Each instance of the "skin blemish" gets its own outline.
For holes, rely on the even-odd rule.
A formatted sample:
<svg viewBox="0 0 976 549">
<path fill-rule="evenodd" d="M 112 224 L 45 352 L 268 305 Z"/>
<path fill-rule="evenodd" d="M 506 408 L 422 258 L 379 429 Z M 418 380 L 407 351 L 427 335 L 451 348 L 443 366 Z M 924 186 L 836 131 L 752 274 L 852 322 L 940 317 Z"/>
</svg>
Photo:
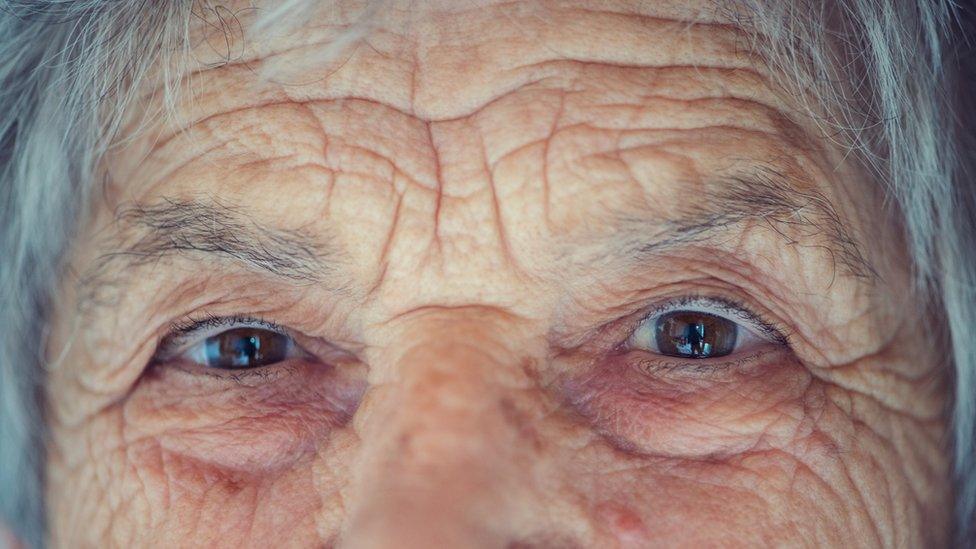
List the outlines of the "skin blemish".
<svg viewBox="0 0 976 549">
<path fill-rule="evenodd" d="M 639 514 L 629 507 L 621 503 L 610 501 L 604 501 L 597 505 L 596 512 L 601 525 L 610 530 L 613 536 L 625 547 L 636 547 L 647 543 L 649 533 Z"/>
</svg>

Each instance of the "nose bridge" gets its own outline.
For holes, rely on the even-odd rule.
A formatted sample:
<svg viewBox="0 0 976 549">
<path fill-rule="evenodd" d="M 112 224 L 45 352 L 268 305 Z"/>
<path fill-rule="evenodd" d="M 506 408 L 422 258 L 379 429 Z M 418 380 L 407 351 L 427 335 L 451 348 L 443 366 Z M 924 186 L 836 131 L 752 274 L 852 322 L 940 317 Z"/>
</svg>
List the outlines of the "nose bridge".
<svg viewBox="0 0 976 549">
<path fill-rule="evenodd" d="M 520 357 L 498 323 L 467 310 L 457 314 L 424 315 L 397 335 L 387 366 L 389 379 L 369 394 L 368 413 L 356 420 L 362 443 L 361 459 L 357 466 L 344 547 L 500 546 L 510 537 L 514 508 L 526 478 L 517 409 L 528 382 Z"/>
</svg>

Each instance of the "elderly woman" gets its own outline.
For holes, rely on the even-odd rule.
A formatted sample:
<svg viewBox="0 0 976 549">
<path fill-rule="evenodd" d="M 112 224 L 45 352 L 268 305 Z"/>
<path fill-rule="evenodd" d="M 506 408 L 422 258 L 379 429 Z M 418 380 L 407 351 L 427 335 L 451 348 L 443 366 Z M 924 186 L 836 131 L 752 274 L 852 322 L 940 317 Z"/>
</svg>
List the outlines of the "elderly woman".
<svg viewBox="0 0 976 549">
<path fill-rule="evenodd" d="M 965 173 L 968 83 L 962 64 L 965 16 L 947 0 L 401 2 L 7 1 L 0 4 L 0 296 L 0 503 L 11 542 L 28 546 L 419 547 L 935 547 L 970 544 L 976 496 L 973 435 L 976 416 L 976 199 Z"/>
</svg>

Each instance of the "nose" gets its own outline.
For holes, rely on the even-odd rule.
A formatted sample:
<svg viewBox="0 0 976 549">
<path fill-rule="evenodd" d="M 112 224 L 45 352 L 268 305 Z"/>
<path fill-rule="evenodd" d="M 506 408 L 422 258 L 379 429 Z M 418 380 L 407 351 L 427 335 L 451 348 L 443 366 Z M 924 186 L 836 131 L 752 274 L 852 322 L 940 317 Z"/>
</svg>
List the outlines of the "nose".
<svg viewBox="0 0 976 549">
<path fill-rule="evenodd" d="M 362 441 L 360 460 L 354 467 L 353 483 L 348 500 L 349 520 L 341 538 L 343 548 L 505 547 L 517 538 L 531 491 L 532 446 L 526 431 L 533 387 L 519 354 L 511 349 L 515 343 L 498 324 L 468 310 L 458 313 L 423 315 L 397 336 L 386 359 L 385 381 L 370 391 L 355 424 Z"/>
</svg>

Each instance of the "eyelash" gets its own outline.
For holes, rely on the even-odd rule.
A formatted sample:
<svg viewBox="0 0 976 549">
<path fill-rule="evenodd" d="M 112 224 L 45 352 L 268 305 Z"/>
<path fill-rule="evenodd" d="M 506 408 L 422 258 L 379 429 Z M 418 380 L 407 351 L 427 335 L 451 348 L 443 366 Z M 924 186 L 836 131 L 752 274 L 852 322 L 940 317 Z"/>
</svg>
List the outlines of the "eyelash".
<svg viewBox="0 0 976 549">
<path fill-rule="evenodd" d="M 198 316 L 189 315 L 180 320 L 170 324 L 168 334 L 164 336 L 158 345 L 153 362 L 159 362 L 173 359 L 185 350 L 186 345 L 192 341 L 199 339 L 203 332 L 217 328 L 257 327 L 291 337 L 288 331 L 278 324 L 253 316 L 237 314 L 228 316 L 219 316 L 208 313 L 204 313 Z M 212 335 L 219 334 L 222 330 L 215 330 Z"/>
<path fill-rule="evenodd" d="M 697 295 L 688 295 L 670 299 L 647 310 L 632 325 L 631 331 L 635 330 L 642 324 L 657 316 L 680 310 L 698 310 L 715 314 L 744 324 L 772 343 L 788 347 L 790 346 L 789 332 L 783 326 L 767 321 L 752 311 L 744 304 L 736 300 L 725 297 Z M 215 328 L 231 328 L 251 326 L 258 327 L 290 337 L 288 330 L 278 324 L 259 317 L 243 314 L 236 314 L 228 316 L 219 316 L 209 313 L 204 313 L 197 316 L 189 315 L 170 324 L 168 332 L 161 340 L 153 357 L 153 364 L 174 359 L 186 350 L 187 344 L 200 339 L 201 334 L 209 330 L 214 330 L 211 336 L 218 334 L 222 331 Z M 618 349 L 626 345 L 627 337 L 617 345 Z"/>
<path fill-rule="evenodd" d="M 748 306 L 736 300 L 724 297 L 697 295 L 688 295 L 668 300 L 654 306 L 643 314 L 638 321 L 634 323 L 635 329 L 643 323 L 655 317 L 676 311 L 690 310 L 715 314 L 737 322 L 742 322 L 772 343 L 786 346 L 790 345 L 789 331 L 782 326 L 768 321 L 750 310 Z"/>
</svg>

